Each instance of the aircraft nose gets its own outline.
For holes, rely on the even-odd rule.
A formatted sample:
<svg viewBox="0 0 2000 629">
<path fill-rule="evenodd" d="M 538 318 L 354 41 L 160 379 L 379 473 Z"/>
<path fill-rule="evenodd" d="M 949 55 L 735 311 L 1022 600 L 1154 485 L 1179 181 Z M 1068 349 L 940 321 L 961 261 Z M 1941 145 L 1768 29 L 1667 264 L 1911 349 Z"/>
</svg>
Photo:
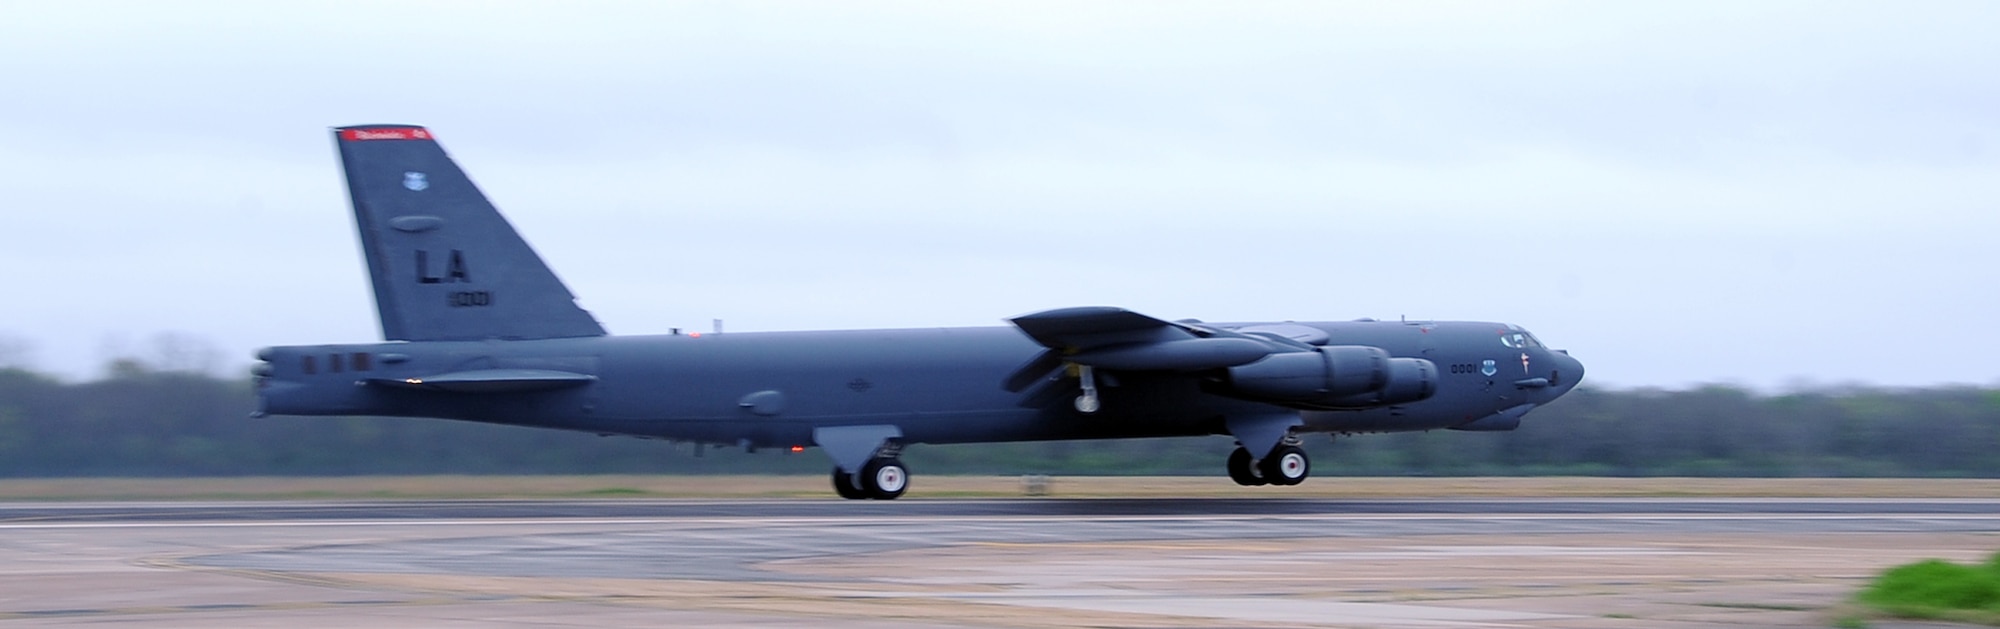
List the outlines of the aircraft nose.
<svg viewBox="0 0 2000 629">
<path fill-rule="evenodd" d="M 1556 378 L 1556 396 L 1560 396 L 1576 386 L 1582 379 L 1586 369 L 1581 362 L 1568 354 L 1567 350 L 1555 350 L 1550 356 L 1556 364 L 1555 372 Z"/>
</svg>

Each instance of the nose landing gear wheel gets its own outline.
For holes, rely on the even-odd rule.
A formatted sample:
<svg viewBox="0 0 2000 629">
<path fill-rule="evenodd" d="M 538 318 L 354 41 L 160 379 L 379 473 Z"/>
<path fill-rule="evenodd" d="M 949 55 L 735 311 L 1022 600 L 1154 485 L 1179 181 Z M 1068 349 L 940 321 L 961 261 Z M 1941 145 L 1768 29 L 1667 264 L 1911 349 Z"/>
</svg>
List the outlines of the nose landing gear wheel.
<svg viewBox="0 0 2000 629">
<path fill-rule="evenodd" d="M 861 473 L 861 486 L 867 497 L 882 500 L 893 500 L 903 495 L 908 486 L 908 471 L 898 458 L 876 458 L 865 465 Z"/>
<path fill-rule="evenodd" d="M 1288 445 L 1280 445 L 1268 456 L 1257 464 L 1261 477 L 1274 485 L 1297 485 L 1307 478 L 1310 472 L 1310 462 L 1304 450 L 1298 446 Z"/>
<path fill-rule="evenodd" d="M 1261 475 L 1254 463 L 1254 458 L 1245 448 L 1237 447 L 1228 458 L 1227 466 L 1228 474 L 1233 481 L 1244 486 L 1259 486 L 1269 483 Z"/>
</svg>

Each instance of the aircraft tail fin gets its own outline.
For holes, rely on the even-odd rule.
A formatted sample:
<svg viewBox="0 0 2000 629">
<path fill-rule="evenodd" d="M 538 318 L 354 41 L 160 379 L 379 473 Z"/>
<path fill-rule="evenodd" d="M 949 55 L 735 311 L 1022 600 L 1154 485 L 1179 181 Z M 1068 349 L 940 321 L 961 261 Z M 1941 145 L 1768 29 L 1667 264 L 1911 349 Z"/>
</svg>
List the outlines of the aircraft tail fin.
<svg viewBox="0 0 2000 629">
<path fill-rule="evenodd" d="M 565 286 L 423 127 L 408 125 L 365 125 L 334 129 L 385 339 L 409 341 L 561 338 L 605 335 L 604 330 Z"/>
</svg>

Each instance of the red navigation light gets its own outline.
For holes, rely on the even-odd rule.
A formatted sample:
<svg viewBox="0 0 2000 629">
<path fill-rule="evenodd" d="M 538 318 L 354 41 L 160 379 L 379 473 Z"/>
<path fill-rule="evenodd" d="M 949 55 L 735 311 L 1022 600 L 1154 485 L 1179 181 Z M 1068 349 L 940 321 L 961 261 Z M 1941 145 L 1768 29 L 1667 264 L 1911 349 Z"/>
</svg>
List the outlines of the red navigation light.
<svg viewBox="0 0 2000 629">
<path fill-rule="evenodd" d="M 794 445 L 790 447 L 790 451 L 794 453 L 799 453 L 804 451 L 804 446 L 800 445 Z"/>
</svg>

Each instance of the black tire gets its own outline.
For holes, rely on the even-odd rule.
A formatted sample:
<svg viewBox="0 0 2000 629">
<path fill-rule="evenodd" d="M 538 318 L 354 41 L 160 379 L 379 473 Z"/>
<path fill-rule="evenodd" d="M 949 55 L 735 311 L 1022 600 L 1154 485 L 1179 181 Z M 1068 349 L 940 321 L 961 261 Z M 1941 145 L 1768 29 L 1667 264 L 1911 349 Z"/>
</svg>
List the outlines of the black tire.
<svg viewBox="0 0 2000 629">
<path fill-rule="evenodd" d="M 1310 474 L 1310 461 L 1305 451 L 1301 447 L 1290 445 L 1282 445 L 1274 449 L 1259 465 L 1260 476 L 1274 485 L 1296 485 L 1304 481 Z"/>
<path fill-rule="evenodd" d="M 862 485 L 868 497 L 880 500 L 893 500 L 903 495 L 908 488 L 909 478 L 907 468 L 897 459 L 883 459 L 878 458 L 870 461 L 862 470 Z"/>
<path fill-rule="evenodd" d="M 1258 486 L 1267 484 L 1266 480 L 1260 476 L 1259 471 L 1255 467 L 1253 457 L 1246 449 L 1239 447 L 1230 454 L 1227 464 L 1228 475 L 1234 482 L 1244 486 Z"/>
<path fill-rule="evenodd" d="M 862 489 L 855 486 L 853 475 L 842 470 L 836 465 L 832 472 L 832 484 L 837 494 L 842 498 L 853 500 L 871 497 Z"/>
</svg>

